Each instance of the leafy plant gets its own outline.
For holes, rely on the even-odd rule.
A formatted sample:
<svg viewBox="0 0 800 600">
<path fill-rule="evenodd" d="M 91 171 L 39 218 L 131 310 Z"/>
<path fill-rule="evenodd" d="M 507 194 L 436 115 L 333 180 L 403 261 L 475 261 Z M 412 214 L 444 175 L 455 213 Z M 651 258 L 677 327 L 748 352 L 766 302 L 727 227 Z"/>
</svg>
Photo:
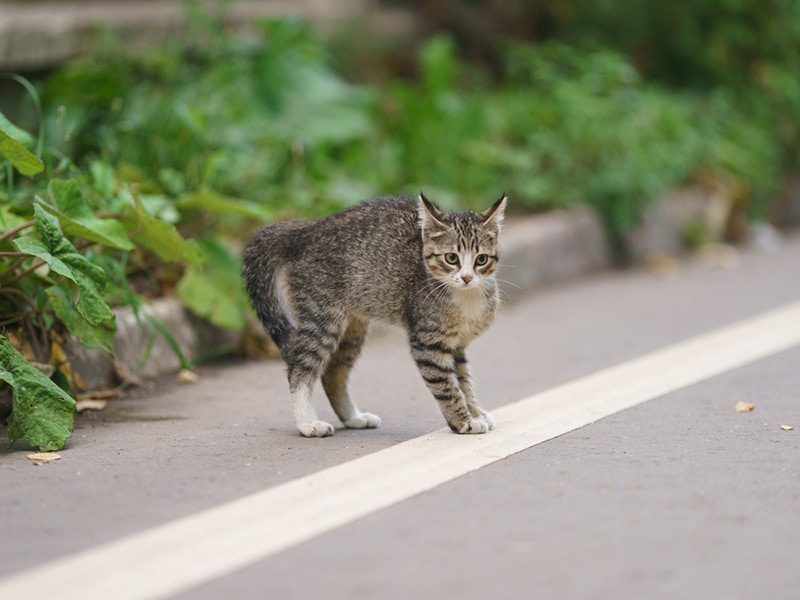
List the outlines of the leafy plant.
<svg viewBox="0 0 800 600">
<path fill-rule="evenodd" d="M 109 298 L 136 300 L 128 282 L 128 257 L 135 251 L 144 262 L 148 258 L 199 266 L 200 259 L 196 249 L 180 236 L 175 227 L 148 214 L 141 199 L 130 187 L 122 186 L 102 163 L 93 163 L 87 174 L 63 160 L 54 168 L 49 166 L 47 178 L 16 178 L 13 168 L 24 176 L 34 176 L 44 170 L 46 161 L 32 153 L 32 137 L 0 114 L 0 157 L 5 161 L 5 190 L 0 192 L 0 316 L 0 379 L 12 388 L 13 407 L 8 423 L 10 441 L 22 438 L 44 449 L 60 449 L 72 429 L 73 391 L 68 366 L 60 362 L 62 336 L 73 335 L 83 346 L 100 348 L 113 355 L 113 341 L 116 325 Z M 33 365 L 40 365 L 52 376 L 48 377 Z"/>
<path fill-rule="evenodd" d="M 21 438 L 27 439 L 30 444 L 44 451 L 56 450 L 62 448 L 72 432 L 75 400 L 22 356 L 11 344 L 5 336 L 0 335 L 0 380 L 12 387 L 13 409 L 8 420 L 8 433 L 11 444 Z"/>
</svg>

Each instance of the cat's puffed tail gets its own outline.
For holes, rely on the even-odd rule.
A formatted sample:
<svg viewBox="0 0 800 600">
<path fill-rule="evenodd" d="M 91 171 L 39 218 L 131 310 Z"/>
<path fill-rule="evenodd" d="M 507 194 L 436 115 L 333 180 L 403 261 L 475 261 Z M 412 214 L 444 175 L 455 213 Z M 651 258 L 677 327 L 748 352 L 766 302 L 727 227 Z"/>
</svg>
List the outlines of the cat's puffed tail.
<svg viewBox="0 0 800 600">
<path fill-rule="evenodd" d="M 286 338 L 293 325 L 287 307 L 282 300 L 281 287 L 281 273 L 287 258 L 293 251 L 293 240 L 309 223 L 297 220 L 290 220 L 267 226 L 256 232 L 244 252 L 242 273 L 246 291 L 259 319 L 276 344 L 283 351 Z"/>
</svg>

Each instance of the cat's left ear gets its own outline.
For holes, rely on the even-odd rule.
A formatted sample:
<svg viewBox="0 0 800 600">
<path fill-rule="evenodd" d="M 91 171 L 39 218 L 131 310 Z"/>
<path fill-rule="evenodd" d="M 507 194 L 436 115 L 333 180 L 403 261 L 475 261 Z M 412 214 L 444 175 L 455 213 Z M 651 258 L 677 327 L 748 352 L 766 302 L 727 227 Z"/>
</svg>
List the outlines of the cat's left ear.
<svg viewBox="0 0 800 600">
<path fill-rule="evenodd" d="M 482 227 L 492 222 L 499 226 L 503 222 L 505 208 L 507 203 L 507 195 L 503 194 L 500 199 L 496 201 L 493 205 L 479 214 L 483 222 Z"/>
</svg>

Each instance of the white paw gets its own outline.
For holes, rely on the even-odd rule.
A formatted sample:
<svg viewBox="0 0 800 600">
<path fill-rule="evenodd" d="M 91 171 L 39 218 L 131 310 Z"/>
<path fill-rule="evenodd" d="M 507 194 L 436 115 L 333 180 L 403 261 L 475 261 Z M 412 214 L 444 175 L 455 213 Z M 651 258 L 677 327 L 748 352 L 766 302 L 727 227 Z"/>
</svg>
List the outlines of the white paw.
<svg viewBox="0 0 800 600">
<path fill-rule="evenodd" d="M 491 427 L 483 417 L 477 417 L 463 423 L 458 429 L 458 434 L 479 434 L 488 432 Z"/>
<path fill-rule="evenodd" d="M 334 431 L 334 427 L 330 424 L 326 422 L 317 420 L 318 421 L 310 421 L 306 423 L 298 424 L 298 431 L 305 437 L 327 437 L 333 435 Z"/>
<path fill-rule="evenodd" d="M 380 417 L 374 414 L 366 412 L 361 412 L 344 422 L 344 425 L 349 428 L 358 429 L 378 428 L 381 424 L 381 420 Z"/>
<path fill-rule="evenodd" d="M 489 430 L 492 430 L 495 426 L 495 422 L 493 418 L 489 412 L 482 411 L 480 416 L 477 417 L 477 419 L 485 421 L 487 425 Z"/>
</svg>

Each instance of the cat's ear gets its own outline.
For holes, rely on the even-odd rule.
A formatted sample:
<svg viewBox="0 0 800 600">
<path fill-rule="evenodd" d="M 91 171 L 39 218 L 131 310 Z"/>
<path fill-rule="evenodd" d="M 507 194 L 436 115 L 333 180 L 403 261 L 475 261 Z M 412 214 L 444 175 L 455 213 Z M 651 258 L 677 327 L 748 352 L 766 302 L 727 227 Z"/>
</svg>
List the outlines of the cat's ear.
<svg viewBox="0 0 800 600">
<path fill-rule="evenodd" d="M 421 228 L 430 227 L 445 227 L 443 220 L 444 216 L 443 212 L 439 209 L 426 198 L 422 192 L 420 192 L 418 199 L 419 223 Z"/>
<path fill-rule="evenodd" d="M 482 226 L 493 223 L 499 226 L 502 222 L 504 217 L 504 213 L 507 203 L 507 195 L 504 193 L 499 200 L 496 201 L 492 206 L 480 213 L 483 222 Z"/>
</svg>

